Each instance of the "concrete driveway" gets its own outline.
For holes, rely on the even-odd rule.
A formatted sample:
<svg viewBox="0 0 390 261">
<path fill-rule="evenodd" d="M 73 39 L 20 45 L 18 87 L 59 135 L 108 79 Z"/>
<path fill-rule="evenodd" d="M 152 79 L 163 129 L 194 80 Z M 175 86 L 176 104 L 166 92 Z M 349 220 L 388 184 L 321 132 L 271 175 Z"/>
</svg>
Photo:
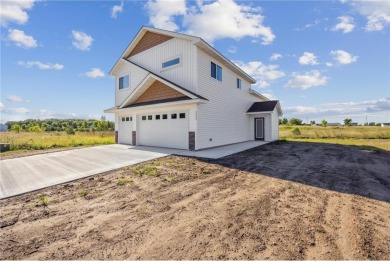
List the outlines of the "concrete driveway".
<svg viewBox="0 0 390 261">
<path fill-rule="evenodd" d="M 136 150 L 131 148 L 131 146 L 117 145 L 107 145 L 105 146 L 100 146 L 52 153 L 37 155 L 0 161 L 0 199 L 36 190 L 50 186 L 67 182 L 122 167 L 131 165 L 169 155 L 165 151 Z"/>
</svg>

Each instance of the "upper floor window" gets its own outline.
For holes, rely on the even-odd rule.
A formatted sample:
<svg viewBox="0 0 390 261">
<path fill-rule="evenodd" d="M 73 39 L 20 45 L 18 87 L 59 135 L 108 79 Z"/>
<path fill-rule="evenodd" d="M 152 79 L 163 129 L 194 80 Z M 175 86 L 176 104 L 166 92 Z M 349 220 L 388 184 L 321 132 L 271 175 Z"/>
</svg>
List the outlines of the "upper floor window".
<svg viewBox="0 0 390 261">
<path fill-rule="evenodd" d="M 241 89 L 241 79 L 237 78 L 237 88 L 240 89 Z"/>
<path fill-rule="evenodd" d="M 163 62 L 162 64 L 162 68 L 164 69 L 180 63 L 180 57 L 179 57 Z"/>
<path fill-rule="evenodd" d="M 222 81 L 222 68 L 214 63 L 212 61 L 211 63 L 211 77 L 212 77 L 220 81 Z"/>
<path fill-rule="evenodd" d="M 124 89 L 129 87 L 129 75 L 125 75 L 127 76 L 120 77 L 119 80 L 119 90 Z"/>
</svg>

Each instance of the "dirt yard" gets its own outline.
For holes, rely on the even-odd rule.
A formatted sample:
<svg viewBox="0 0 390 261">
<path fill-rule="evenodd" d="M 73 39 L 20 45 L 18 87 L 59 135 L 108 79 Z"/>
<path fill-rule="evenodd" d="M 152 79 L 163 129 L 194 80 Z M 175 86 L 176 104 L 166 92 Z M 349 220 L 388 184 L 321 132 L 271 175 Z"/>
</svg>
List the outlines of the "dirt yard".
<svg viewBox="0 0 390 261">
<path fill-rule="evenodd" d="M 84 179 L 79 181 L 0 201 L 1 213 L 0 259 L 7 259 L 341 259 L 390 259 L 390 152 L 378 150 L 365 151 L 357 147 L 325 144 L 288 142 L 267 145 L 218 160 L 211 161 L 173 156 L 137 165 L 135 169 L 126 168 Z"/>
</svg>

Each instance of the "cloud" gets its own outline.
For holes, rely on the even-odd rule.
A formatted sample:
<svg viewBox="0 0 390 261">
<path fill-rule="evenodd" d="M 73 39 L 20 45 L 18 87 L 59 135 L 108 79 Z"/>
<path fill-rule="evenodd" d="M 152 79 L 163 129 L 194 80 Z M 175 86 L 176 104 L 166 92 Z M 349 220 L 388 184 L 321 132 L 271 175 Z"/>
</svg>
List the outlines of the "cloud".
<svg viewBox="0 0 390 261">
<path fill-rule="evenodd" d="M 357 61 L 358 57 L 359 56 L 354 56 L 347 52 L 342 50 L 337 50 L 335 51 L 331 51 L 330 54 L 334 57 L 332 58 L 338 62 L 338 63 L 343 65 L 352 63 Z"/>
<path fill-rule="evenodd" d="M 5 107 L 4 105 L 1 101 L 0 103 L 0 109 L 6 108 Z"/>
<path fill-rule="evenodd" d="M 16 108 L 5 108 L 3 104 L 3 108 L 1 108 L 1 112 L 5 114 L 25 114 L 30 112 L 30 110 L 26 108 L 22 107 Z"/>
<path fill-rule="evenodd" d="M 270 61 L 276 61 L 284 57 L 282 55 L 277 53 L 273 53 L 270 58 Z"/>
<path fill-rule="evenodd" d="M 77 31 L 73 30 L 72 33 L 73 39 L 72 44 L 78 49 L 83 51 L 87 51 L 90 50 L 90 45 L 91 47 L 92 43 L 94 40 L 91 36 L 86 34 L 86 33 L 79 31 Z"/>
<path fill-rule="evenodd" d="M 304 52 L 302 56 L 299 59 L 299 63 L 302 65 L 316 65 L 318 64 L 317 57 L 313 54 L 315 53 L 305 52 Z"/>
<path fill-rule="evenodd" d="M 8 95 L 6 99 L 11 102 L 21 102 L 23 101 L 22 97 L 15 95 Z"/>
<path fill-rule="evenodd" d="M 176 31 L 180 28 L 177 25 L 174 20 L 175 16 L 182 15 L 186 15 L 186 4 L 185 0 L 172 1 L 162 0 L 149 0 L 146 5 L 149 15 L 149 22 L 155 27 L 171 31 Z"/>
<path fill-rule="evenodd" d="M 188 27 L 186 31 L 187 33 L 199 36 L 207 41 L 212 42 L 219 39 L 228 38 L 240 39 L 244 37 L 252 37 L 256 39 L 261 39 L 262 44 L 265 45 L 272 43 L 275 38 L 271 28 L 263 25 L 264 17 L 260 13 L 261 9 L 253 7 L 249 5 L 239 4 L 232 0 L 218 0 L 204 5 L 201 1 L 198 2 L 198 6 L 191 9 L 184 18 L 184 25 Z"/>
<path fill-rule="evenodd" d="M 46 63 L 46 64 L 39 61 L 28 61 L 26 62 L 20 61 L 19 60 L 18 65 L 23 66 L 27 68 L 31 68 L 35 66 L 40 69 L 43 70 L 62 70 L 64 67 L 64 65 L 56 63 L 54 64 L 50 63 Z"/>
<path fill-rule="evenodd" d="M 319 23 L 320 25 L 320 21 L 321 20 L 317 19 L 312 23 L 309 23 L 304 26 L 305 27 L 300 28 L 296 28 L 293 30 L 298 31 L 303 31 L 309 28 L 317 26 Z"/>
<path fill-rule="evenodd" d="M 13 42 L 14 42 L 16 46 L 20 47 L 29 48 L 33 48 L 37 47 L 37 41 L 31 36 L 25 34 L 24 31 L 15 29 L 9 29 L 8 32 L 8 39 Z"/>
<path fill-rule="evenodd" d="M 333 67 L 333 63 L 329 62 L 326 62 L 326 66 L 329 67 Z"/>
<path fill-rule="evenodd" d="M 103 71 L 101 69 L 97 68 L 92 68 L 91 70 L 85 73 L 86 76 L 90 78 L 98 78 L 105 77 L 105 75 Z"/>
<path fill-rule="evenodd" d="M 286 83 L 284 87 L 289 88 L 297 88 L 305 90 L 313 87 L 326 85 L 329 78 L 321 75 L 320 71 L 316 70 L 311 70 L 311 71 L 303 73 L 293 72 L 292 74 L 292 78 Z"/>
<path fill-rule="evenodd" d="M 252 76 L 257 82 L 257 83 L 253 86 L 261 88 L 265 88 L 269 87 L 269 83 L 278 79 L 284 76 L 285 76 L 284 72 L 278 70 L 278 65 L 266 65 L 264 64 L 260 61 L 253 61 L 246 63 L 245 63 L 241 61 L 234 61 L 235 64 L 248 74 Z"/>
<path fill-rule="evenodd" d="M 235 46 L 231 46 L 228 48 L 228 52 L 231 53 L 236 53 L 237 51 L 237 47 Z"/>
<path fill-rule="evenodd" d="M 123 11 L 123 8 L 124 4 L 123 0 L 120 3 L 120 5 L 114 5 L 111 10 L 111 17 L 113 18 L 117 18 L 117 14 L 120 13 L 124 12 Z"/>
<path fill-rule="evenodd" d="M 337 23 L 333 28 L 330 29 L 333 31 L 343 31 L 343 34 L 349 33 L 353 31 L 355 27 L 354 20 L 352 17 L 348 16 L 342 16 L 337 18 L 339 21 L 338 25 Z"/>
<path fill-rule="evenodd" d="M 385 27 L 389 25 L 390 21 L 390 1 L 386 0 L 387 1 L 366 1 L 348 0 L 343 2 L 350 4 L 356 12 L 365 17 L 367 21 L 365 28 L 366 31 L 382 31 Z"/>
<path fill-rule="evenodd" d="M 19 24 L 25 24 L 28 20 L 28 15 L 26 11 L 26 10 L 30 10 L 33 7 L 35 0 L 11 1 L 4 0 L 6 1 L 0 1 L 0 25 L 6 27 L 8 24 L 13 22 Z"/>
</svg>

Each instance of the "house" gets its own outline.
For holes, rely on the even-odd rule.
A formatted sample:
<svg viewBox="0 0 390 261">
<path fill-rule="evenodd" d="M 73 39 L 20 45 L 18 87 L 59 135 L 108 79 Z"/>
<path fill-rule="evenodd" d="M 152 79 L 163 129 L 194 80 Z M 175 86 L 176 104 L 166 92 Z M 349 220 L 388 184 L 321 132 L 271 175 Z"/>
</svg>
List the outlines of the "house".
<svg viewBox="0 0 390 261">
<path fill-rule="evenodd" d="M 251 89 L 251 84 L 257 83 L 254 79 L 199 37 L 147 27 L 142 27 L 110 71 L 110 75 L 115 77 L 115 106 L 104 111 L 115 114 L 115 138 L 117 143 L 126 144 L 163 147 L 191 150 L 195 150 L 252 140 L 274 141 L 278 139 L 278 120 L 282 113 L 279 101 L 271 100 Z"/>
<path fill-rule="evenodd" d="M 383 123 L 382 122 L 381 127 L 390 127 L 390 123 Z"/>
<path fill-rule="evenodd" d="M 341 124 L 339 123 L 327 123 L 327 126 L 341 126 Z"/>
<path fill-rule="evenodd" d="M 4 132 L 8 131 L 8 125 L 0 123 L 0 132 Z"/>
</svg>

